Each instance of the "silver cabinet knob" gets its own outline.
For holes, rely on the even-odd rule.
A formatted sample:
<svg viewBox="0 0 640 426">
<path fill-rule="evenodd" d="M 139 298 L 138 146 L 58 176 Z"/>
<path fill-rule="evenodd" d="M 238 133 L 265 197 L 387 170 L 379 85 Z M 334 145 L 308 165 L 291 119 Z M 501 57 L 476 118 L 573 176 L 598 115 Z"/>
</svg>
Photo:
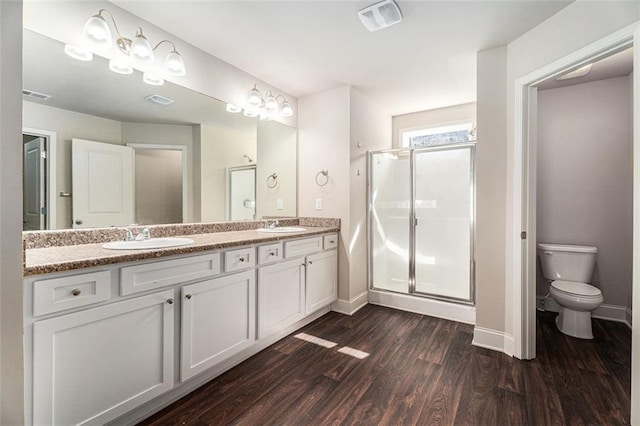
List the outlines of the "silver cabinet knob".
<svg viewBox="0 0 640 426">
<path fill-rule="evenodd" d="M 309 260 L 308 263 L 308 264 L 312 264 L 313 262 Z"/>
<path fill-rule="evenodd" d="M 172 304 L 174 303 L 174 299 L 172 298 L 168 298 L 170 299 L 167 299 L 166 303 L 168 304 Z"/>
<path fill-rule="evenodd" d="M 75 223 L 78 225 L 79 225 L 83 224 L 83 220 L 79 219 L 77 219 L 76 221 L 75 219 Z"/>
<path fill-rule="evenodd" d="M 276 255 L 275 251 L 271 250 L 273 251 L 271 251 L 267 254 L 269 254 L 269 256 L 274 256 Z"/>
<path fill-rule="evenodd" d="M 71 292 L 71 293 L 73 296 L 77 296 L 81 294 L 81 290 L 79 289 L 73 289 Z"/>
<path fill-rule="evenodd" d="M 192 294 L 186 294 L 185 297 L 186 299 L 190 299 L 192 298 Z"/>
<path fill-rule="evenodd" d="M 238 258 L 239 263 L 240 262 L 244 262 L 245 261 L 245 257 L 242 257 Z"/>
</svg>

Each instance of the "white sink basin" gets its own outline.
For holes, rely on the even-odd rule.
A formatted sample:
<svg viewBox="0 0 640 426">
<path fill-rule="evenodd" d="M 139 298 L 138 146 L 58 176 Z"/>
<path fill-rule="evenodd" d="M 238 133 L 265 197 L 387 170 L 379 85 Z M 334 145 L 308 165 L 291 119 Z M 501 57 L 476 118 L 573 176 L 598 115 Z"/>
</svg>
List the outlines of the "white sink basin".
<svg viewBox="0 0 640 426">
<path fill-rule="evenodd" d="M 147 240 L 133 241 L 116 241 L 103 244 L 102 247 L 106 249 L 117 250 L 133 250 L 152 249 L 182 246 L 194 243 L 193 239 L 178 237 L 166 237 L 164 238 L 152 238 Z"/>
<path fill-rule="evenodd" d="M 298 227 L 277 227 L 273 228 L 259 228 L 256 230 L 257 232 L 268 233 L 289 233 L 302 232 L 306 231 L 306 228 Z"/>
</svg>

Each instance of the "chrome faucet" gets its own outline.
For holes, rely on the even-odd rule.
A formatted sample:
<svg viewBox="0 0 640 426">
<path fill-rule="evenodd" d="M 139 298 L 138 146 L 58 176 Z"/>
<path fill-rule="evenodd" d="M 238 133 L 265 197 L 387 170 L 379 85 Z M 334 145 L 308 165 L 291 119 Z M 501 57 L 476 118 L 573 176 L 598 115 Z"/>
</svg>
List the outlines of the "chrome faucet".
<svg viewBox="0 0 640 426">
<path fill-rule="evenodd" d="M 141 241 L 150 239 L 150 232 L 148 228 L 144 228 L 135 238 L 136 241 Z"/>
<path fill-rule="evenodd" d="M 268 220 L 263 220 L 262 223 L 262 228 L 265 229 L 273 229 L 277 227 L 279 223 L 278 220 L 273 220 L 270 224 L 270 221 Z"/>
<path fill-rule="evenodd" d="M 140 241 L 147 240 L 151 238 L 150 231 L 148 228 L 144 228 L 141 232 L 134 236 L 133 232 L 128 228 L 125 228 L 125 234 L 124 241 Z"/>
</svg>

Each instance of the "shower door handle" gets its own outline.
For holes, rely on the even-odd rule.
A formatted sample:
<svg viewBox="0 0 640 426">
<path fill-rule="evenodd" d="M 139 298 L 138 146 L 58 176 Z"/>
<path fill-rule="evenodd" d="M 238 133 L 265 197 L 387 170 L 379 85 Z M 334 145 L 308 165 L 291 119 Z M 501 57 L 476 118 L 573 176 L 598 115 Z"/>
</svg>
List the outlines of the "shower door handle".
<svg viewBox="0 0 640 426">
<path fill-rule="evenodd" d="M 414 222 L 413 224 L 414 226 L 418 226 L 418 218 L 414 218 Z"/>
</svg>

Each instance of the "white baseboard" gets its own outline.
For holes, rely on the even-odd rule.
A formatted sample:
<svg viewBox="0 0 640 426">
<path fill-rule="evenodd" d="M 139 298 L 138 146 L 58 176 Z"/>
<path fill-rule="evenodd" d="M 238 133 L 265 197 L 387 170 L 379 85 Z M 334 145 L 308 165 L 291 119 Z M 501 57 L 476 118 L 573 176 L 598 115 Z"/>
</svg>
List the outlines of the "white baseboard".
<svg viewBox="0 0 640 426">
<path fill-rule="evenodd" d="M 370 290 L 368 294 L 369 296 L 369 303 L 440 318 L 475 325 L 476 315 L 476 311 L 475 306 L 454 303 L 420 297 L 374 290 Z"/>
<path fill-rule="evenodd" d="M 598 308 L 592 312 L 592 317 L 605 320 L 625 323 L 631 328 L 631 321 L 632 311 L 625 306 L 603 304 Z M 543 298 L 542 296 L 537 296 L 537 307 L 542 309 L 545 311 L 556 312 L 560 312 L 561 307 L 558 305 L 552 297 Z"/>
<path fill-rule="evenodd" d="M 504 353 L 510 356 L 513 356 L 514 350 L 514 341 L 512 336 L 508 335 L 501 331 L 494 330 L 476 326 L 474 329 L 474 335 L 472 345 Z"/>
<path fill-rule="evenodd" d="M 331 310 L 340 313 L 348 315 L 352 315 L 368 303 L 368 292 L 366 291 L 362 293 L 349 300 L 339 299 L 331 305 Z"/>
</svg>

